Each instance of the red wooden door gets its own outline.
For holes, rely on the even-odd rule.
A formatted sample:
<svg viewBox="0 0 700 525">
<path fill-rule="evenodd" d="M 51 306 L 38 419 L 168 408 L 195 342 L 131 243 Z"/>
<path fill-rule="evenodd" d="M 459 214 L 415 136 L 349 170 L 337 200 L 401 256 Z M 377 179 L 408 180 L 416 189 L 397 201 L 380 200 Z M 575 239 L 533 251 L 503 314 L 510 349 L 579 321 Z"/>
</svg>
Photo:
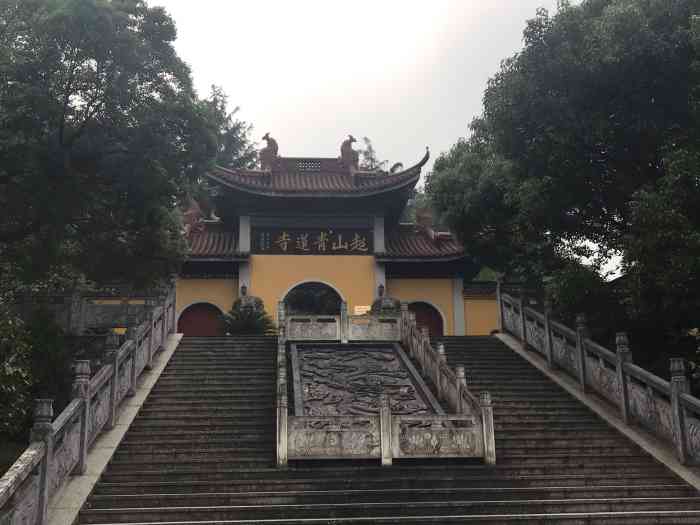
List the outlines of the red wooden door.
<svg viewBox="0 0 700 525">
<path fill-rule="evenodd" d="M 423 327 L 427 327 L 431 338 L 440 337 L 444 335 L 443 321 L 441 315 L 438 310 L 428 303 L 422 302 L 413 302 L 415 303 L 410 303 L 408 307 L 410 311 L 415 313 L 416 319 L 416 323 L 419 328 Z"/>
<path fill-rule="evenodd" d="M 178 322 L 178 332 L 182 333 L 186 336 L 218 336 L 223 335 L 219 309 L 210 304 L 200 303 L 188 307 L 181 315 Z"/>
</svg>

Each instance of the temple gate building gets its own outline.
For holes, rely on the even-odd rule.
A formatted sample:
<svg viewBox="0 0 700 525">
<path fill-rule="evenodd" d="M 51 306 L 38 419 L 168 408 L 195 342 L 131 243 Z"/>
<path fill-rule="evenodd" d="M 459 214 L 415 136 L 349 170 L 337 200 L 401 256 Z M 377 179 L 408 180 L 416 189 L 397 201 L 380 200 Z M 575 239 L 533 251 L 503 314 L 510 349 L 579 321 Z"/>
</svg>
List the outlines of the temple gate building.
<svg viewBox="0 0 700 525">
<path fill-rule="evenodd" d="M 429 225 L 400 223 L 400 217 L 429 157 L 428 150 L 415 165 L 396 173 L 360 171 L 357 167 L 357 154 L 347 141 L 342 145 L 340 158 L 301 158 L 277 156 L 275 140 L 266 135 L 269 146 L 260 152 L 262 170 L 216 168 L 207 176 L 216 189 L 215 202 L 217 220 L 205 219 L 197 214 L 187 217 L 190 252 L 177 283 L 177 308 L 180 331 L 188 335 L 216 335 L 219 331 L 218 315 L 229 310 L 243 287 L 251 294 L 261 298 L 271 316 L 276 319 L 278 302 L 286 301 L 298 291 L 310 288 L 323 295 L 324 291 L 346 303 L 351 314 L 360 314 L 370 309 L 382 285 L 387 295 L 407 303 L 421 325 L 427 326 L 432 335 L 487 335 L 497 327 L 497 310 L 494 287 L 465 286 L 464 274 L 474 275 L 474 264 L 464 249 L 449 232 L 436 231 Z"/>
</svg>

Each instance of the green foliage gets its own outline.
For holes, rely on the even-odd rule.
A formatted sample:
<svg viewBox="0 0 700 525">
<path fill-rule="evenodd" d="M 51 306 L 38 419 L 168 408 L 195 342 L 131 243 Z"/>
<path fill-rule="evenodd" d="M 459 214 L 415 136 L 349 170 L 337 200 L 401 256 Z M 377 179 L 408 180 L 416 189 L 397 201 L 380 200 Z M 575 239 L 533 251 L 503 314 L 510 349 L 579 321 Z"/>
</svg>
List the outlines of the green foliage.
<svg viewBox="0 0 700 525">
<path fill-rule="evenodd" d="M 697 3 L 691 0 L 585 0 L 577 7 L 564 3 L 554 17 L 542 10 L 525 26 L 523 51 L 504 61 L 484 93 L 484 114 L 471 124 L 471 134 L 438 159 L 426 188 L 437 210 L 480 262 L 514 277 L 539 284 L 544 276 L 555 276 L 566 311 L 585 307 L 592 313 L 609 304 L 604 284 L 577 261 L 587 258 L 595 271 L 614 257 L 621 257 L 625 277 L 622 300 L 634 344 L 645 346 L 641 354 L 652 355 L 687 338 L 688 330 L 700 326 L 700 236 L 700 130 L 698 117 L 700 78 Z M 652 326 L 659 336 L 653 342 L 645 328 Z"/>
<path fill-rule="evenodd" d="M 32 396 L 31 360 L 32 344 L 29 332 L 21 321 L 5 310 L 0 317 L 0 439 L 24 437 L 24 433 L 30 424 Z"/>
<path fill-rule="evenodd" d="M 223 92 L 214 90 L 210 99 L 199 101 L 193 89 L 189 70 L 172 47 L 177 33 L 172 20 L 161 7 L 150 7 L 142 0 L 107 1 L 99 0 L 0 0 L 0 208 L 0 259 L 15 266 L 15 278 L 33 284 L 56 272 L 84 274 L 89 280 L 131 282 L 141 286 L 176 270 L 185 248 L 176 204 L 216 159 L 227 165 L 250 158 L 245 143 L 246 126 L 226 113 Z"/>
<path fill-rule="evenodd" d="M 244 301 L 240 298 L 234 301 L 232 308 L 227 314 L 222 315 L 222 321 L 224 328 L 224 332 L 232 335 L 247 334 L 263 335 L 275 331 L 275 324 L 265 310 L 263 301 L 258 298 L 246 297 Z"/>
</svg>

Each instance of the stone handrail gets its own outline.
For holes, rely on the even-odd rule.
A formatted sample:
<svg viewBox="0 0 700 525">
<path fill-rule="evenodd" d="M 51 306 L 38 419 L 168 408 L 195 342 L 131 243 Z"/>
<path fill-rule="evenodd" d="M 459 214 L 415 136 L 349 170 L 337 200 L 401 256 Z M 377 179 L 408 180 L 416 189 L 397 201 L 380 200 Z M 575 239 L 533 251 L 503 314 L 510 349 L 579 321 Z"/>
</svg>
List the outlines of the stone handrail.
<svg viewBox="0 0 700 525">
<path fill-rule="evenodd" d="M 407 304 L 403 303 L 401 307 L 401 342 L 408 353 L 419 365 L 423 374 L 431 381 L 435 388 L 439 399 L 443 400 L 455 414 L 479 414 L 483 433 L 485 463 L 490 464 L 496 464 L 495 435 L 493 419 L 493 409 L 490 395 L 487 391 L 480 393 L 479 400 L 471 393 L 467 386 L 464 366 L 457 366 L 454 372 L 447 363 L 444 346 L 438 343 L 437 350 L 432 347 L 428 332 L 426 328 L 419 329 L 415 320 L 415 314 L 409 311 Z"/>
<path fill-rule="evenodd" d="M 162 350 L 167 336 L 175 331 L 175 288 L 169 291 L 162 305 L 153 308 L 148 319 L 138 326 L 127 330 L 127 341 L 119 347 L 116 336 L 109 336 L 107 362 L 92 378 L 89 360 L 76 361 L 75 368 L 76 377 L 73 386 L 73 401 L 53 420 L 53 399 L 37 399 L 35 403 L 34 422 L 30 438 L 30 445 L 0 480 L 0 521 L 1 525 L 28 524 L 45 525 L 49 500 L 68 480 L 71 475 L 85 474 L 87 451 L 103 429 L 112 429 L 116 423 L 117 409 L 124 398 L 134 395 L 137 381 L 143 371 L 151 368 L 154 356 Z"/>
<path fill-rule="evenodd" d="M 638 424 L 672 446 L 679 461 L 683 464 L 700 462 L 700 400 L 690 395 L 690 385 L 686 373 L 685 359 L 671 359 L 671 383 L 633 364 L 627 336 L 623 331 L 616 335 L 616 352 L 611 351 L 589 339 L 584 316 L 577 317 L 577 329 L 573 330 L 551 319 L 548 304 L 543 314 L 526 305 L 523 299 L 510 296 L 499 289 L 497 295 L 498 299 L 501 330 L 512 335 L 544 357 L 551 369 L 559 369 L 576 379 L 584 393 L 588 390 L 596 393 L 617 407 L 624 424 Z"/>
</svg>

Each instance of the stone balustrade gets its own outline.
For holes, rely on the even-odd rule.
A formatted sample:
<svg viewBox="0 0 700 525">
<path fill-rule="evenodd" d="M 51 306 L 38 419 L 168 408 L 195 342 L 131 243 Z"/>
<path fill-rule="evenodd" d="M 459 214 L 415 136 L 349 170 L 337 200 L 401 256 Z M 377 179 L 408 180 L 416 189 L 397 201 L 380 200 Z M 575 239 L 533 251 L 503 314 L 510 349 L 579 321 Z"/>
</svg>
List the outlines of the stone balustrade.
<svg viewBox="0 0 700 525">
<path fill-rule="evenodd" d="M 352 341 L 387 341 L 396 342 L 401 339 L 400 328 L 400 316 L 383 314 L 379 315 L 368 314 L 362 315 L 348 315 L 347 303 L 342 301 L 340 315 L 324 315 L 290 314 L 286 313 L 285 304 L 281 301 L 278 305 L 278 326 L 284 325 L 287 341 L 339 341 L 345 343 Z"/>
<path fill-rule="evenodd" d="M 119 345 L 117 336 L 108 336 L 107 363 L 91 377 L 90 361 L 76 361 L 75 366 L 75 380 L 73 386 L 73 400 L 53 421 L 53 399 L 36 399 L 34 421 L 29 446 L 0 480 L 0 525 L 43 524 L 47 522 L 48 501 L 68 480 L 70 476 L 85 474 L 87 452 L 103 430 L 113 428 L 116 422 L 117 410 L 123 399 L 133 394 L 139 377 L 143 371 L 151 368 L 154 356 L 163 349 L 167 336 L 175 331 L 175 292 L 173 287 L 160 305 L 154 306 L 149 312 L 146 321 L 128 330 L 126 343 Z"/>
<path fill-rule="evenodd" d="M 435 386 L 439 397 L 443 400 L 454 414 L 418 415 L 413 416 L 392 414 L 388 397 L 384 394 L 380 400 L 380 409 L 378 415 L 310 416 L 289 413 L 288 390 L 287 341 L 328 341 L 327 335 L 320 330 L 308 328 L 303 338 L 299 337 L 295 323 L 298 316 L 287 316 L 282 303 L 278 309 L 279 329 L 277 364 L 277 465 L 284 468 L 290 459 L 330 459 L 345 458 L 380 459 L 382 465 L 391 465 L 394 458 L 459 457 L 483 457 L 487 464 L 496 464 L 493 415 L 490 397 L 486 392 L 478 401 L 468 390 L 463 369 L 453 372 L 447 364 L 442 346 L 437 351 L 432 348 L 427 332 L 417 328 L 414 316 L 404 304 L 397 316 L 377 315 L 347 317 L 347 309 L 343 307 L 335 325 L 340 333 L 333 339 L 346 343 L 350 341 L 399 341 Z"/>
<path fill-rule="evenodd" d="M 551 319 L 549 303 L 545 303 L 544 313 L 525 305 L 524 299 L 511 296 L 499 290 L 498 295 L 501 330 L 515 337 L 546 359 L 548 366 L 553 369 L 558 369 L 576 379 L 582 391 L 593 391 L 618 408 L 623 423 L 638 425 L 651 432 L 674 448 L 678 460 L 683 464 L 697 463 L 700 459 L 700 400 L 690 395 L 689 381 L 686 375 L 686 362 L 682 359 L 671 359 L 671 383 L 633 364 L 626 333 L 621 332 L 616 335 L 616 350 L 612 351 L 596 343 L 589 338 L 584 315 L 578 316 L 575 331 Z"/>
</svg>

